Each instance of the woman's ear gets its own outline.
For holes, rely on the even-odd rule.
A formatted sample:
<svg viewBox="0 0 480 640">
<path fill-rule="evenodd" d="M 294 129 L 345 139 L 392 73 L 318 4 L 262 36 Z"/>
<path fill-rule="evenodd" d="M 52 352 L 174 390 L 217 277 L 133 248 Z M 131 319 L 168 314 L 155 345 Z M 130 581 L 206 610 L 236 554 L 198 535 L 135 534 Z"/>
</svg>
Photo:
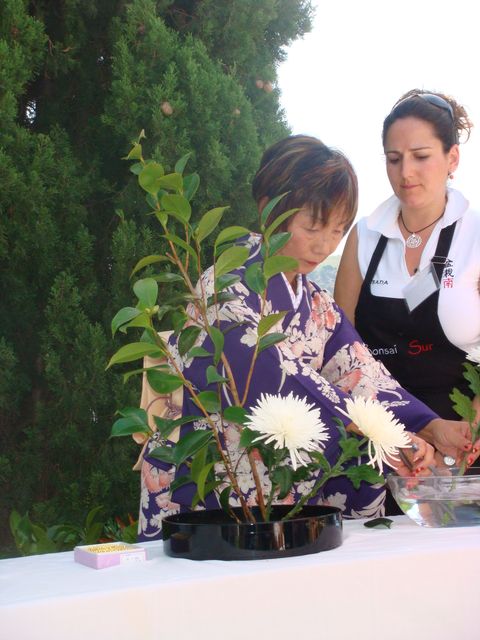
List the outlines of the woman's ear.
<svg viewBox="0 0 480 640">
<path fill-rule="evenodd" d="M 459 145 L 455 143 L 451 148 L 448 153 L 449 165 L 448 169 L 450 174 L 454 172 L 458 168 L 460 156 L 459 155 Z"/>
</svg>

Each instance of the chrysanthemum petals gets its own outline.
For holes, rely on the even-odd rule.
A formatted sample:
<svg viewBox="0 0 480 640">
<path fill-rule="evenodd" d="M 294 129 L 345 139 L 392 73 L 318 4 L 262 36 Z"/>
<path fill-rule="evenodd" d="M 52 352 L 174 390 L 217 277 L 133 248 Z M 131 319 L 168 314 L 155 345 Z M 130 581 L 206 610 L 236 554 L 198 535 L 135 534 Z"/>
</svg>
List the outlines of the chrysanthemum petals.
<svg viewBox="0 0 480 640">
<path fill-rule="evenodd" d="M 466 358 L 471 361 L 477 364 L 480 364 L 480 345 L 479 345 L 472 348 L 466 352 Z"/>
<path fill-rule="evenodd" d="M 383 464 L 388 462 L 388 458 L 398 460 L 398 449 L 411 447 L 410 439 L 405 430 L 405 426 L 394 416 L 393 412 L 387 409 L 376 400 L 358 397 L 346 399 L 346 410 L 338 409 L 341 413 L 350 419 L 369 440 L 368 448 L 369 462 L 372 466 L 377 465 L 381 473 L 383 473 Z"/>
<path fill-rule="evenodd" d="M 274 448 L 278 449 L 285 448 L 289 450 L 292 466 L 295 471 L 298 464 L 304 465 L 308 463 L 298 450 L 309 451 L 322 451 L 321 443 L 327 441 L 330 437 L 323 422 L 320 418 L 320 410 L 312 404 L 308 404 L 305 399 L 294 395 L 291 391 L 288 396 L 284 397 L 278 395 L 262 394 L 257 404 L 251 411 L 247 427 L 262 434 L 252 442 L 263 441 L 267 444 L 273 443 Z"/>
</svg>

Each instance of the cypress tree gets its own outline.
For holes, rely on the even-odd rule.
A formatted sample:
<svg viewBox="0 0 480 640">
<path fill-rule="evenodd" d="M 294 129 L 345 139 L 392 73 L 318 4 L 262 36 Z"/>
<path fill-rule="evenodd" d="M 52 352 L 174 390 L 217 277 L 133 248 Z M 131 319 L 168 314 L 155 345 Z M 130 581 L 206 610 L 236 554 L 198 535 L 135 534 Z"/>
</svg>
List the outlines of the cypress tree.
<svg viewBox="0 0 480 640">
<path fill-rule="evenodd" d="M 311 8 L 308 0 L 156 0 L 74 0 L 67 2 L 4 0 L 0 5 L 0 234 L 0 438 L 1 521 L 6 522 L 13 508 L 46 525 L 62 522 L 81 524 L 90 508 L 103 504 L 105 517 L 137 512 L 138 478 L 130 469 L 137 454 L 135 443 L 107 440 L 117 406 L 139 404 L 139 384 L 124 386 L 118 372 L 105 371 L 106 362 L 116 347 L 111 338 L 110 321 L 117 309 L 130 303 L 129 271 L 142 255 L 163 252 L 162 242 L 145 223 L 146 204 L 127 163 L 121 160 L 143 128 L 146 153 L 171 171 L 179 157 L 190 152 L 189 167 L 202 177 L 196 198 L 197 216 L 213 206 L 230 205 L 229 215 L 239 224 L 251 222 L 255 214 L 249 194 L 250 181 L 264 147 L 288 132 L 275 87 L 276 69 L 288 44 L 311 28 Z M 1 531 L 0 545 L 12 542 L 6 530 Z"/>
</svg>

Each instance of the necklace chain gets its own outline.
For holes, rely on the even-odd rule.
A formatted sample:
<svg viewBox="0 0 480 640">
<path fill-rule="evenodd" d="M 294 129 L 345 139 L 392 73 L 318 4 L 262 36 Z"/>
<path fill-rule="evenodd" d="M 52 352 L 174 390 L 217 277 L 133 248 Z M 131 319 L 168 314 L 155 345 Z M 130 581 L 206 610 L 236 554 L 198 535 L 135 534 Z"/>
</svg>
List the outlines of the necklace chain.
<svg viewBox="0 0 480 640">
<path fill-rule="evenodd" d="M 423 242 L 422 238 L 418 234 L 426 229 L 430 227 L 441 219 L 444 214 L 444 210 L 441 215 L 433 221 L 424 227 L 416 231 L 412 231 L 408 229 L 404 221 L 403 214 L 401 210 L 400 211 L 399 216 L 404 227 L 406 231 L 410 234 L 406 241 L 406 246 L 409 248 L 418 248 Z"/>
</svg>

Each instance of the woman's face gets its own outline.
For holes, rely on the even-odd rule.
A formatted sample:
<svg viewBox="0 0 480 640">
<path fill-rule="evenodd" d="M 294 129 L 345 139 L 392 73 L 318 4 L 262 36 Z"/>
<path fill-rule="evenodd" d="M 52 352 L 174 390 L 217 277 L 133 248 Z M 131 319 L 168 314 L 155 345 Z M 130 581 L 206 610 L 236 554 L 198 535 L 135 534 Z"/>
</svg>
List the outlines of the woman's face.
<svg viewBox="0 0 480 640">
<path fill-rule="evenodd" d="M 449 173 L 456 169 L 459 160 L 458 145 L 454 145 L 447 153 L 444 152 L 442 144 L 430 123 L 414 117 L 397 119 L 391 126 L 386 136 L 385 147 L 387 174 L 394 192 L 401 202 L 403 210 L 426 210 L 431 207 L 442 207 L 445 200 L 446 181 Z"/>
<path fill-rule="evenodd" d="M 320 218 L 314 223 L 311 206 L 304 206 L 289 220 L 288 231 L 293 235 L 289 241 L 278 253 L 295 258 L 298 262 L 298 267 L 296 271 L 284 274 L 292 284 L 297 274 L 309 274 L 337 248 L 345 233 L 345 217 L 343 212 L 332 212 L 327 223 L 323 224 Z"/>
</svg>

